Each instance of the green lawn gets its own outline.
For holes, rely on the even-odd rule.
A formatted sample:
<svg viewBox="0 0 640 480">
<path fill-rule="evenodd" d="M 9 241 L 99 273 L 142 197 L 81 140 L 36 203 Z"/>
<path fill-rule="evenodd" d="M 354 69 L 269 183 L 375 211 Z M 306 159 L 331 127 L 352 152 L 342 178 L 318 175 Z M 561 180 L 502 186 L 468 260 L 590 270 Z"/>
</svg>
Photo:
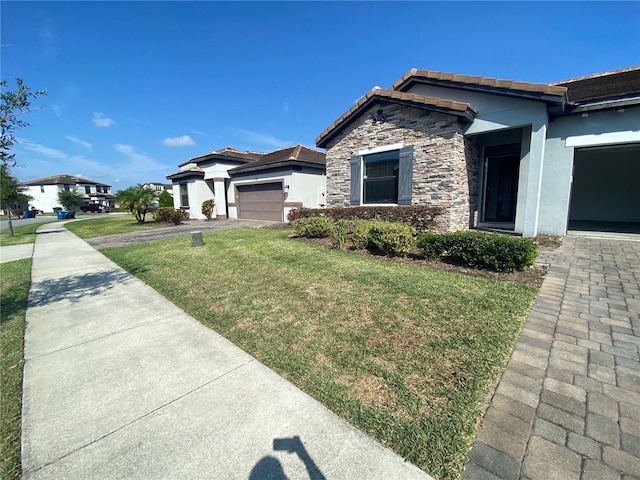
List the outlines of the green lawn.
<svg viewBox="0 0 640 480">
<path fill-rule="evenodd" d="M 204 324 L 211 327 L 301 388 L 338 414 L 438 479 L 457 479 L 471 447 L 486 395 L 498 380 L 537 292 L 535 287 L 476 278 L 335 251 L 283 238 L 286 231 L 244 229 L 204 234 L 206 245 L 192 249 L 184 238 L 102 250 L 105 255 L 136 275 Z"/>
<path fill-rule="evenodd" d="M 24 225 L 20 225 L 20 221 L 14 221 L 12 222 L 14 233 L 14 237 L 10 237 L 8 228 L 0 233 L 0 245 L 15 245 L 35 242 L 35 232 L 40 226 L 50 222 L 46 222 Z M 51 218 L 51 222 L 58 221 L 54 218 Z"/>
<path fill-rule="evenodd" d="M 23 348 L 26 308 L 30 283 L 31 259 L 0 264 L 0 389 L 2 397 L 0 404 L 0 439 L 1 443 L 0 460 L 0 477 L 4 480 L 11 480 L 20 478 L 21 469 L 20 448 L 22 383 L 23 366 L 24 362 Z"/>
<path fill-rule="evenodd" d="M 143 224 L 138 224 L 132 215 L 119 215 L 115 216 L 106 215 L 88 219 L 84 219 L 80 222 L 69 222 L 64 225 L 70 231 L 82 238 L 89 238 L 107 235 L 140 231 L 161 228 L 166 228 L 171 225 L 160 223 L 156 223 L 152 221 L 152 215 L 147 215 L 147 221 Z"/>
</svg>

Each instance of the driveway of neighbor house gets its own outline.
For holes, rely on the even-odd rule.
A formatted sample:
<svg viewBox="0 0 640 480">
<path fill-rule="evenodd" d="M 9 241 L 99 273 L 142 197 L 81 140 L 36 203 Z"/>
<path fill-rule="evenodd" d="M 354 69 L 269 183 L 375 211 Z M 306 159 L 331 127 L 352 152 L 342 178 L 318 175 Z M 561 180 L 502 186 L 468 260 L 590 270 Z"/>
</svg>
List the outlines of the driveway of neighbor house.
<svg viewBox="0 0 640 480">
<path fill-rule="evenodd" d="M 591 480 L 640 478 L 640 239 L 632 240 L 575 236 L 567 236 L 559 250 L 542 253 L 540 260 L 551 266 L 504 374 L 490 403 L 462 479 L 466 480 L 485 479 L 562 479 Z"/>
<path fill-rule="evenodd" d="M 26 318 L 22 445 L 23 479 L 118 478 L 215 478 L 253 480 L 272 478 L 354 479 L 431 479 L 428 475 L 334 415 L 329 410 L 234 345 L 201 324 L 57 223 L 39 228 L 33 254 L 31 287 Z"/>
</svg>

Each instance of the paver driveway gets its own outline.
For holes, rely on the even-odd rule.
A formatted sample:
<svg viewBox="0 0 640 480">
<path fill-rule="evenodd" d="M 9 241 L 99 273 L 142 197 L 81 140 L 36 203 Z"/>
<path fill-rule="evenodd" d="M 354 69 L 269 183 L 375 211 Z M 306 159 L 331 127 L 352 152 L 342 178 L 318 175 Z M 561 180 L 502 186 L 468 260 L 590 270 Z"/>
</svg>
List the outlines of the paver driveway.
<svg viewBox="0 0 640 480">
<path fill-rule="evenodd" d="M 541 253 L 541 260 L 551 266 L 504 374 L 490 403 L 468 464 L 462 476 L 463 480 L 478 479 L 599 479 L 634 479 L 640 477 L 640 240 L 567 236 L 559 250 Z"/>
</svg>

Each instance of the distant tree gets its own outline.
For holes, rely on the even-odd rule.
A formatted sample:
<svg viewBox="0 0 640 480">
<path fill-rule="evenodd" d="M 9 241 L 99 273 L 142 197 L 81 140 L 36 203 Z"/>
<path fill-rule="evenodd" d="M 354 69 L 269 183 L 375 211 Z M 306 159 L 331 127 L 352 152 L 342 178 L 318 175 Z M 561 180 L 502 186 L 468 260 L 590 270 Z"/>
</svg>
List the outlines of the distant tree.
<svg viewBox="0 0 640 480">
<path fill-rule="evenodd" d="M 160 194 L 158 198 L 159 206 L 161 208 L 173 208 L 174 205 L 173 198 L 166 190 L 163 190 Z"/>
<path fill-rule="evenodd" d="M 58 196 L 57 194 L 58 201 L 67 211 L 72 212 L 84 204 L 84 200 L 82 196 L 78 191 L 74 189 L 66 190 L 63 189 L 58 191 Z"/>
<path fill-rule="evenodd" d="M 15 154 L 11 152 L 11 148 L 17 141 L 14 134 L 15 130 L 26 127 L 30 125 L 19 117 L 34 110 L 31 106 L 31 100 L 46 94 L 46 91 L 42 90 L 32 92 L 29 87 L 24 84 L 22 78 L 16 78 L 16 91 L 8 90 L 7 80 L 0 80 L 0 97 L 1 101 L 0 114 L 0 121 L 2 133 L 2 137 L 0 141 L 0 160 L 3 165 L 16 166 Z"/>
<path fill-rule="evenodd" d="M 159 196 L 156 191 L 141 184 L 137 184 L 137 185 L 129 187 L 123 190 L 120 190 L 115 194 L 114 199 L 121 207 L 126 209 L 135 216 L 138 223 L 144 223 L 146 214 L 149 210 L 149 206 L 156 202 Z"/>
<path fill-rule="evenodd" d="M 27 202 L 32 198 L 24 193 L 23 192 L 23 188 L 19 186 L 19 182 L 10 172 L 9 167 L 4 163 L 0 163 L 0 206 L 6 213 L 8 217 L 8 225 L 11 238 L 14 236 L 14 232 L 12 222 L 13 209 L 19 205 Z"/>
</svg>

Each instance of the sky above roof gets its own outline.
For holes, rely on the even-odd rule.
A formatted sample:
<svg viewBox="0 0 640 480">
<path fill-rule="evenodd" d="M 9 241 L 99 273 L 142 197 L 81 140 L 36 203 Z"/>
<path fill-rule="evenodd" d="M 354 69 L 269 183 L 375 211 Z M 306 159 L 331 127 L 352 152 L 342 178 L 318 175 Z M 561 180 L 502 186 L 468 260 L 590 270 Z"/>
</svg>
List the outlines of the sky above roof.
<svg viewBox="0 0 640 480">
<path fill-rule="evenodd" d="M 161 182 L 185 160 L 226 146 L 264 152 L 300 143 L 314 148 L 314 139 L 374 86 L 388 87 L 412 68 L 539 83 L 547 83 L 640 64 L 640 2 L 219 2 L 15 2 L 3 0 L 0 4 L 1 26 L 1 75 L 15 88 L 14 77 L 22 77 L 32 90 L 47 89 L 48 95 L 33 105 L 43 107 L 23 118 L 31 125 L 17 132 L 20 142 L 14 149 L 19 166 L 12 173 L 21 181 L 65 173 L 109 184 L 114 192 L 137 183 Z"/>
</svg>

